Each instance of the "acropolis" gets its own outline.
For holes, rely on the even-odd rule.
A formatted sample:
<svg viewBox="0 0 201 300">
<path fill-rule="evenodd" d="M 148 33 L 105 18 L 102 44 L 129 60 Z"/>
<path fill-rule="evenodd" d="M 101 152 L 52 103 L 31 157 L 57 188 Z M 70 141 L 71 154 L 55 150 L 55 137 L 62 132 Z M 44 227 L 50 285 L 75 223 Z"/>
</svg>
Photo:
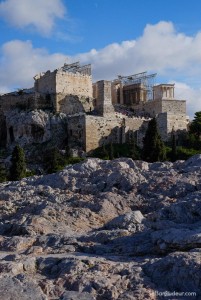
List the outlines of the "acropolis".
<svg viewBox="0 0 201 300">
<path fill-rule="evenodd" d="M 56 70 L 38 74 L 34 78 L 35 82 L 33 88 L 29 89 L 25 89 L 6 94 L 0 96 L 0 136 L 1 146 L 9 146 L 15 143 L 19 143 L 23 136 L 31 135 L 40 132 L 40 136 L 37 140 L 39 143 L 44 141 L 43 132 L 36 123 L 34 127 L 29 124 L 23 124 L 24 129 L 20 131 L 15 127 L 15 123 L 10 116 L 14 110 L 27 111 L 48 111 L 54 114 L 64 114 L 66 117 L 66 130 L 68 143 L 71 148 L 79 148 L 88 153 L 104 144 L 113 143 L 126 143 L 130 138 L 135 137 L 137 143 L 140 144 L 145 133 L 149 120 L 155 116 L 162 139 L 166 141 L 170 138 L 172 130 L 176 132 L 182 132 L 187 130 L 188 120 L 186 113 L 186 100 L 178 100 L 174 98 L 174 84 L 164 84 L 154 85 L 154 79 L 157 74 L 147 74 L 147 72 L 126 76 L 119 75 L 116 79 L 110 81 L 102 80 L 92 83 L 91 64 L 82 66 L 79 62 L 70 64 L 66 64 Z"/>
</svg>

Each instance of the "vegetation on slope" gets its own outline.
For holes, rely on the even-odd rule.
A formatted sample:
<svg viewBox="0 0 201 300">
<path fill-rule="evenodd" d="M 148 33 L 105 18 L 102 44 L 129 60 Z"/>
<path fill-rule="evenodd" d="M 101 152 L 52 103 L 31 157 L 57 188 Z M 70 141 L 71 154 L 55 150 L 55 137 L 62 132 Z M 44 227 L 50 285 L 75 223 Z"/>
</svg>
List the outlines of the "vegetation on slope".
<svg viewBox="0 0 201 300">
<path fill-rule="evenodd" d="M 9 179 L 13 181 L 22 179 L 22 178 L 26 177 L 26 166 L 24 150 L 18 145 L 16 145 L 12 153 L 11 164 L 11 166 L 9 172 Z"/>
<path fill-rule="evenodd" d="M 93 151 L 90 156 L 99 158 L 109 160 L 121 157 L 129 157 L 135 160 L 144 160 L 149 162 L 169 160 L 167 161 L 185 160 L 196 154 L 201 154 L 201 112 L 196 112 L 194 120 L 190 124 L 188 133 L 179 135 L 173 131 L 169 143 L 164 144 L 159 134 L 155 118 L 150 121 L 143 141 L 143 147 L 141 148 L 137 145 L 135 140 L 133 137 L 128 143 L 122 144 L 117 144 L 111 143 L 98 148 Z M 4 149 L 0 149 L 0 156 L 1 160 L 0 167 L 0 182 L 3 182 L 7 180 L 19 180 L 25 177 L 40 173 L 36 170 L 37 166 L 42 166 L 42 174 L 47 174 L 56 172 L 63 169 L 67 165 L 77 163 L 83 160 L 83 158 L 77 157 L 72 157 L 70 153 L 70 149 L 67 148 L 63 151 L 53 145 L 51 146 L 46 143 L 41 144 L 36 144 L 32 145 L 32 152 L 29 148 L 22 149 L 20 146 L 16 145 L 12 153 L 10 168 L 6 169 L 3 163 L 4 159 L 9 155 L 2 150 Z M 35 169 L 27 171 L 26 166 L 25 153 L 23 152 L 29 153 L 26 158 L 29 165 L 35 165 Z"/>
</svg>

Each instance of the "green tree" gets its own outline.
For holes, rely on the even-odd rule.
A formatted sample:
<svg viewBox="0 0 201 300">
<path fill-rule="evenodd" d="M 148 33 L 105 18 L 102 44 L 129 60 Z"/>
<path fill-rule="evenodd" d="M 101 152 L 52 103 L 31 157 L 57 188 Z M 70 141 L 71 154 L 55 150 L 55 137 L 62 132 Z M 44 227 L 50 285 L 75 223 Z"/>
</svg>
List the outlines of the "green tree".
<svg viewBox="0 0 201 300">
<path fill-rule="evenodd" d="M 6 171 L 4 165 L 3 167 L 1 163 L 0 166 L 0 183 L 5 182 L 7 178 L 6 177 Z"/>
<path fill-rule="evenodd" d="M 143 155 L 143 159 L 146 161 L 151 162 L 160 161 L 164 161 L 166 158 L 166 153 L 165 146 L 162 140 L 158 131 L 156 119 L 154 118 L 149 122 L 148 127 L 145 136 L 143 140 L 143 151 L 142 149 Z"/>
<path fill-rule="evenodd" d="M 105 142 L 102 147 L 101 159 L 102 158 L 108 160 L 109 158 L 109 154 L 107 150 L 106 149 Z"/>
<path fill-rule="evenodd" d="M 176 140 L 176 136 L 174 131 L 172 131 L 172 144 L 171 155 L 171 159 L 172 161 L 176 161 L 177 157 L 177 149 Z"/>
<path fill-rule="evenodd" d="M 201 137 L 201 111 L 198 112 L 196 112 L 195 115 L 194 119 L 190 125 L 189 128 L 189 133 L 195 135 L 199 141 Z"/>
<path fill-rule="evenodd" d="M 55 147 L 56 148 L 52 148 L 47 151 L 44 159 L 45 161 L 45 168 L 47 173 L 54 173 L 62 169 L 63 161 L 64 160 L 58 149 Z"/>
<path fill-rule="evenodd" d="M 133 160 L 137 160 L 141 158 L 140 157 L 139 149 L 136 144 L 135 137 L 133 136 L 129 144 L 130 156 Z"/>
<path fill-rule="evenodd" d="M 109 159 L 112 160 L 114 159 L 114 149 L 112 141 L 109 145 Z"/>
<path fill-rule="evenodd" d="M 71 157 L 71 153 L 69 145 L 67 145 L 65 149 L 65 156 L 66 158 L 70 158 Z"/>
<path fill-rule="evenodd" d="M 13 181 L 16 181 L 21 179 L 25 177 L 26 177 L 26 166 L 24 150 L 18 145 L 14 148 L 12 155 L 11 161 L 10 174 L 9 179 Z"/>
</svg>

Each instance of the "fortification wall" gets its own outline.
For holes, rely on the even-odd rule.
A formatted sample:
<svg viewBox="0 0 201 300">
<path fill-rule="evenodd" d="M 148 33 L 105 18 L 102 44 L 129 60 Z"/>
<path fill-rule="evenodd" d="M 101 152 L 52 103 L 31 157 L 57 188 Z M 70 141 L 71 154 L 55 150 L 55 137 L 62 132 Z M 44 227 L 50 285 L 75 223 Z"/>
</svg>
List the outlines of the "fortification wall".
<svg viewBox="0 0 201 300">
<path fill-rule="evenodd" d="M 152 118 L 156 116 L 156 114 L 158 114 L 162 112 L 162 104 L 160 100 L 150 100 L 143 104 L 141 104 L 136 108 L 141 112 L 143 112 L 149 114 Z"/>
<path fill-rule="evenodd" d="M 172 132 L 173 127 L 176 132 L 181 131 L 186 131 L 187 129 L 187 124 L 186 115 L 181 115 L 169 114 L 168 112 L 167 117 L 167 129 L 169 137 L 171 132 Z"/>
<path fill-rule="evenodd" d="M 35 81 L 34 87 L 36 92 L 43 94 L 55 94 L 56 92 L 56 71 L 52 72 L 48 71 L 44 74 L 39 74 L 34 77 Z"/>
<path fill-rule="evenodd" d="M 86 152 L 88 152 L 101 146 L 104 144 L 107 144 L 111 142 L 116 143 L 120 143 L 121 141 L 121 133 L 122 119 L 92 116 L 86 116 Z"/>
<path fill-rule="evenodd" d="M 166 141 L 168 138 L 167 122 L 167 113 L 162 113 L 158 115 L 156 119 L 157 120 L 157 124 L 160 135 L 163 141 Z"/>
<path fill-rule="evenodd" d="M 140 118 L 126 118 L 125 121 L 125 140 L 128 141 L 129 141 L 130 137 L 132 137 L 134 133 L 134 137 L 135 135 L 137 145 L 142 146 L 143 136 L 144 138 L 148 125 L 148 121 L 149 123 L 150 119 Z"/>
<path fill-rule="evenodd" d="M 34 93 L 30 94 L 24 94 L 20 95 L 16 92 L 17 93 L 7 94 L 0 96 L 0 107 L 3 112 L 8 111 L 12 109 L 18 108 L 27 109 L 34 109 L 35 107 L 35 95 Z"/>
<path fill-rule="evenodd" d="M 37 109 L 45 109 L 54 110 L 55 96 L 56 95 L 49 95 L 51 94 L 46 95 L 37 93 L 35 93 L 34 106 Z"/>
<path fill-rule="evenodd" d="M 145 122 L 149 122 L 143 118 L 125 118 L 125 126 L 129 128 L 131 130 L 135 131 L 139 129 Z"/>
<path fill-rule="evenodd" d="M 148 121 L 143 119 L 137 118 L 115 118 L 109 115 L 105 117 L 86 116 L 86 153 L 94 149 L 103 145 L 103 144 L 107 144 L 111 142 L 114 143 L 124 143 L 128 140 L 131 133 L 138 131 L 138 135 L 139 143 L 141 142 L 144 135 L 146 131 Z"/>
<path fill-rule="evenodd" d="M 174 131 L 187 131 L 187 122 L 186 115 L 169 113 L 162 113 L 157 116 L 157 122 L 160 134 L 163 140 L 166 141 L 171 137 L 172 130 L 174 129 Z"/>
<path fill-rule="evenodd" d="M 56 75 L 56 91 L 55 110 L 58 112 L 63 112 L 67 114 L 71 114 L 80 112 L 93 110 L 92 91 L 92 80 L 91 76 L 78 73 L 62 72 L 64 71 L 59 70 Z"/>
<path fill-rule="evenodd" d="M 152 117 L 154 117 L 159 114 L 162 113 L 166 113 L 164 112 L 175 114 L 180 114 L 185 115 L 186 113 L 186 101 L 184 100 L 166 100 L 162 99 L 164 100 L 155 100 L 147 101 L 146 103 L 133 107 L 139 111 L 147 113 Z"/>
<path fill-rule="evenodd" d="M 60 70 L 56 72 L 56 93 L 59 93 L 67 95 L 75 95 L 81 97 L 83 96 L 87 98 L 92 98 L 92 77 L 88 75 L 84 75 L 79 73 L 76 73 L 64 72 Z"/>
<path fill-rule="evenodd" d="M 160 112 L 165 112 L 175 114 L 175 115 L 179 114 L 186 115 L 186 101 L 184 100 L 162 100 L 162 111 Z"/>
</svg>

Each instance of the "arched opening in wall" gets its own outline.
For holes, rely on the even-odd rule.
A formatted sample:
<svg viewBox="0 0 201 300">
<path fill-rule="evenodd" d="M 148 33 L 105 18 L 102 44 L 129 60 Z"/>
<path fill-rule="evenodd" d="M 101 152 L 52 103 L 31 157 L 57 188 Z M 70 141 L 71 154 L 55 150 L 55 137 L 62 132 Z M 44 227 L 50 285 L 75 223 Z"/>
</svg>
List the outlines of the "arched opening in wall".
<svg viewBox="0 0 201 300">
<path fill-rule="evenodd" d="M 15 139 L 14 138 L 13 126 L 12 125 L 9 129 L 9 134 L 11 143 L 13 143 Z"/>
</svg>

